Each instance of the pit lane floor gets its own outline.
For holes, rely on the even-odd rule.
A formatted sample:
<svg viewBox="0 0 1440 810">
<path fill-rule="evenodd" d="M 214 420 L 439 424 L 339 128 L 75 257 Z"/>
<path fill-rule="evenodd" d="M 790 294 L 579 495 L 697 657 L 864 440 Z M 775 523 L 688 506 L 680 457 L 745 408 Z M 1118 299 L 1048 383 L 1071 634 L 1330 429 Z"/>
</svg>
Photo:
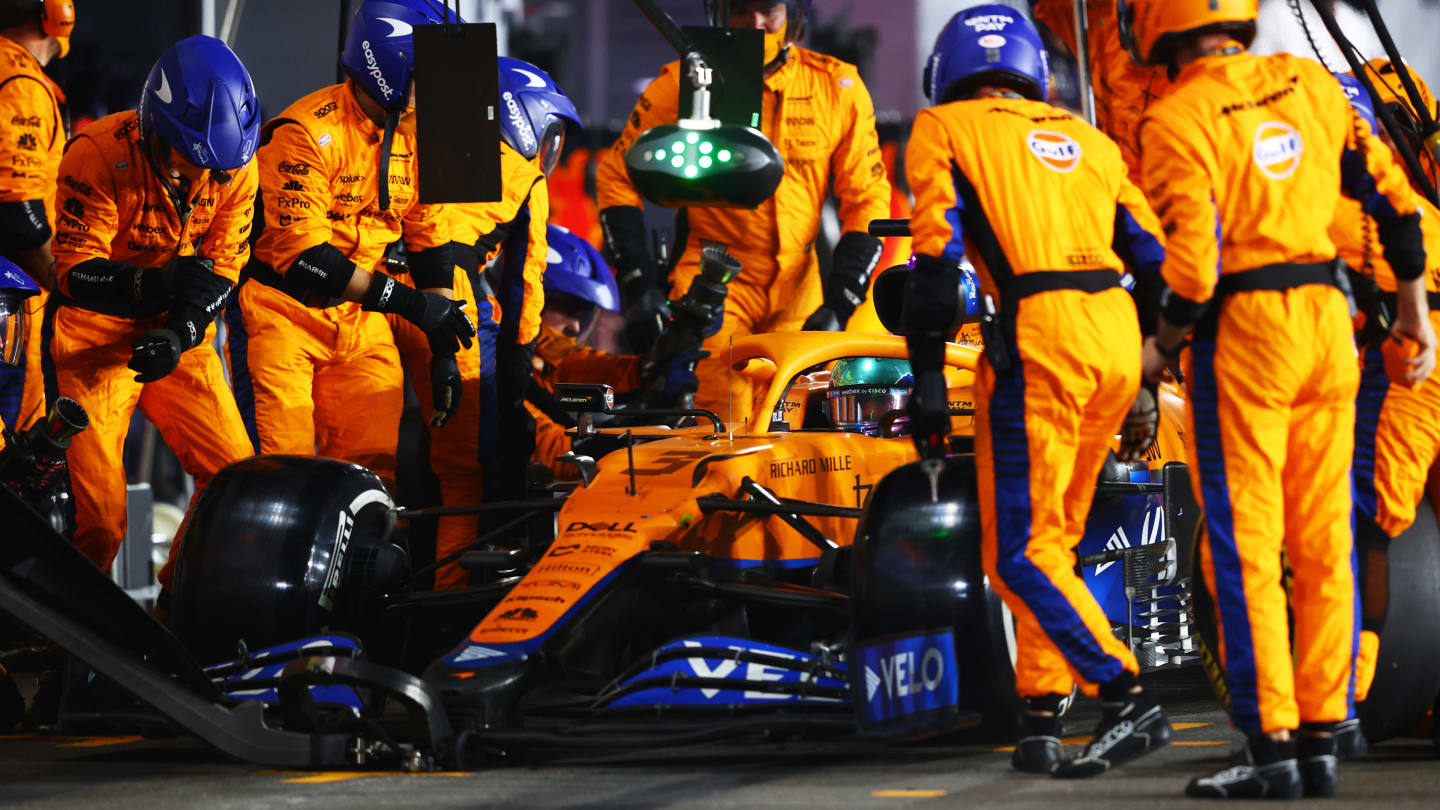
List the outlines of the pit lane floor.
<svg viewBox="0 0 1440 810">
<path fill-rule="evenodd" d="M 991 745 L 961 744 L 939 747 L 880 747 L 841 742 L 687 747 L 668 751 L 576 757 L 472 773 L 422 775 L 319 772 L 274 772 L 234 763 L 187 739 L 75 738 L 0 735 L 0 807 L 210 808 L 287 807 L 321 808 L 402 807 L 709 808 L 987 807 L 1146 808 L 1169 801 L 1185 807 L 1182 788 L 1190 776 L 1223 768 L 1237 738 L 1195 670 L 1149 677 L 1147 684 L 1161 698 L 1178 732 L 1171 747 L 1112 774 L 1082 782 L 1019 775 L 1009 770 L 1008 753 Z M 1326 808 L 1384 806 L 1388 809 L 1440 806 L 1440 761 L 1432 757 L 1430 740 L 1404 739 L 1379 745 L 1367 759 L 1344 765 L 1342 799 L 1325 803 Z M 1081 703 L 1068 719 L 1071 732 L 1088 732 L 1096 715 L 1095 703 Z"/>
</svg>

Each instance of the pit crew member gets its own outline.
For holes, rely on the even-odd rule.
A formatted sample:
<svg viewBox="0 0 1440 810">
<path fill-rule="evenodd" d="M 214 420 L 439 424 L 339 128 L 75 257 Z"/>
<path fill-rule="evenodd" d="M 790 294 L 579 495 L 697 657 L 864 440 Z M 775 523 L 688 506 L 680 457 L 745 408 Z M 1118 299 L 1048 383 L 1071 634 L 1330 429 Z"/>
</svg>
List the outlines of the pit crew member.
<svg viewBox="0 0 1440 810">
<path fill-rule="evenodd" d="M 1365 701 L 1373 681 L 1380 637 L 1388 609 L 1388 545 L 1413 523 L 1429 472 L 1440 453 L 1440 380 L 1433 376 L 1413 387 L 1386 374 L 1386 347 L 1395 353 L 1403 344 L 1386 340 L 1380 325 L 1365 323 L 1379 315 L 1378 302 L 1388 314 L 1395 312 L 1398 302 L 1396 275 L 1382 254 L 1377 224 L 1354 200 L 1342 199 L 1331 232 L 1344 262 L 1360 276 L 1351 280 L 1359 300 L 1367 303 L 1357 338 L 1362 352 L 1360 387 L 1356 403 L 1356 449 L 1353 473 L 1356 543 L 1363 625 L 1355 668 L 1355 702 Z M 1440 215 L 1440 210 L 1418 193 L 1428 268 L 1424 275 L 1432 328 L 1440 329 Z M 1381 140 L 1394 148 L 1388 134 L 1379 128 L 1369 95 L 1352 75 L 1339 75 L 1340 80 L 1356 110 Z M 1394 77 L 1388 87 L 1379 68 L 1370 75 L 1385 103 L 1403 103 L 1408 115 L 1415 115 Z M 1343 723 L 1339 743 L 1341 755 L 1352 755 L 1362 750 L 1357 719 Z"/>
<path fill-rule="evenodd" d="M 870 220 L 889 216 L 891 190 L 878 146 L 872 101 L 854 66 L 796 45 L 804 30 L 807 0 L 736 0 L 727 22 L 711 7 L 712 24 L 760 28 L 765 32 L 765 70 L 761 130 L 778 146 L 785 161 L 785 173 L 774 195 L 753 211 L 707 208 L 682 211 L 678 219 L 684 245 L 669 281 L 672 299 L 683 295 L 698 272 L 702 241 L 721 242 L 744 265 L 740 276 L 731 283 L 723 325 L 704 345 L 711 357 L 701 363 L 696 406 L 725 414 L 731 401 L 744 404 L 736 412 L 748 412 L 752 386 L 744 376 L 727 373 L 726 349 L 733 338 L 759 332 L 804 329 L 841 329 L 864 300 L 883 245 L 865 232 Z M 605 256 L 617 270 L 627 311 L 650 309 L 651 299 L 665 300 L 654 288 L 662 282 L 663 269 L 653 265 L 642 217 L 642 200 L 625 174 L 624 155 L 637 136 L 655 126 L 677 120 L 680 62 L 670 62 L 641 95 L 624 131 L 611 149 L 601 155 L 597 168 L 597 191 L 605 237 Z M 832 174 L 844 233 L 836 247 L 830 275 L 822 283 L 813 246 Z M 631 345 L 638 352 L 649 345 Z"/>
<path fill-rule="evenodd" d="M 0 172 L 7 180 L 0 188 L 0 256 L 10 260 L 44 288 L 24 302 L 24 311 L 13 313 L 14 324 L 28 323 L 29 329 L 17 335 L 25 340 L 18 362 L 0 367 L 0 424 L 21 430 L 44 413 L 44 394 L 40 324 L 48 291 L 53 285 L 53 258 L 49 247 L 55 219 L 54 204 L 57 174 L 67 136 L 66 123 L 60 107 L 65 94 L 42 70 L 52 59 L 65 57 L 75 17 L 72 0 L 0 0 Z"/>
<path fill-rule="evenodd" d="M 76 400 L 89 415 L 90 427 L 72 440 L 68 460 L 76 523 L 74 544 L 101 569 L 108 569 L 126 533 L 126 482 L 121 451 L 137 404 L 195 480 L 197 497 L 217 471 L 252 452 L 212 341 L 213 323 L 249 254 L 248 241 L 258 180 L 253 158 L 259 136 L 260 108 L 250 77 L 237 57 L 218 39 L 196 35 L 170 46 L 155 63 L 144 85 L 139 109 L 112 114 L 89 125 L 68 144 L 59 168 L 56 230 L 52 246 L 57 279 L 44 324 L 46 396 L 52 402 L 61 395 Z"/>
<path fill-rule="evenodd" d="M 1137 126 L 1145 110 L 1168 90 L 1170 81 L 1165 69 L 1136 64 L 1120 41 L 1115 12 L 1115 0 L 1087 0 L 1088 46 L 1091 85 L 1093 89 L 1096 125 L 1119 146 L 1133 181 L 1139 184 L 1141 176 Z M 1036 0 L 1034 7 L 1036 19 L 1045 23 L 1078 56 L 1074 16 L 1075 4 L 1072 0 Z"/>
<path fill-rule="evenodd" d="M 258 158 L 264 217 L 245 279 L 227 311 L 228 351 L 237 400 L 257 452 L 333 456 L 368 467 L 389 484 L 394 482 L 399 421 L 403 404 L 403 376 L 387 313 L 416 324 L 439 358 L 471 344 L 474 330 L 460 303 L 451 299 L 454 270 L 446 208 L 417 202 L 417 161 L 412 79 L 412 26 L 441 22 L 445 11 L 433 0 L 364 0 L 354 15 L 340 58 L 347 81 L 308 93 L 264 126 Z M 376 271 L 388 244 L 404 238 L 413 287 Z"/>
<path fill-rule="evenodd" d="M 1376 217 L 1386 257 L 1397 276 L 1400 300 L 1394 329 L 1423 348 L 1406 372 L 1417 383 L 1430 373 L 1434 345 L 1421 276 L 1424 267 L 1417 199 L 1383 145 L 1366 131 L 1334 79 L 1315 62 L 1286 54 L 1259 58 L 1245 52 L 1255 33 L 1256 0 L 1121 0 L 1121 32 L 1136 59 L 1178 74 L 1172 91 L 1148 110 L 1140 126 L 1145 189 L 1169 236 L 1158 334 L 1145 344 L 1144 374 L 1153 381 L 1183 350 L 1182 369 L 1188 390 L 1186 435 L 1205 510 L 1200 567 L 1215 600 L 1232 721 L 1247 736 L 1249 761 L 1188 784 L 1188 795 L 1218 797 L 1289 797 L 1337 792 L 1334 729 L 1351 714 L 1352 668 L 1358 631 L 1349 482 L 1359 373 L 1347 304 L 1335 275 L 1336 248 L 1327 233 L 1343 189 Z M 1293 571 L 1294 656 L 1281 573 L 1282 547 Z"/>
<path fill-rule="evenodd" d="M 915 258 L 903 321 L 915 376 L 911 428 L 923 459 L 939 459 L 950 427 L 943 370 L 944 340 L 959 322 L 960 259 L 968 255 L 980 276 L 981 294 L 1000 310 L 983 332 L 986 346 L 976 385 L 976 447 L 985 571 L 1016 617 L 1017 689 L 1027 704 L 1024 735 L 1011 761 L 1020 770 L 1072 777 L 1094 775 L 1167 744 L 1171 729 L 1159 707 L 1139 686 L 1137 662 L 1075 571 L 1073 550 L 1080 540 L 1099 471 L 1131 408 L 1140 434 L 1125 450 L 1145 449 L 1154 434 L 1154 394 L 1139 395 L 1141 333 L 1135 304 L 1120 278 L 1127 264 L 1141 279 L 1141 303 L 1158 296 L 1158 268 L 1164 256 L 1158 225 L 1139 190 L 1128 180 L 1121 153 L 1107 137 L 1069 113 L 1046 104 L 1049 70 L 1039 33 L 1028 19 L 1006 6 L 983 4 L 955 15 L 938 37 L 926 69 L 925 88 L 934 105 L 918 114 L 907 146 L 907 176 L 916 201 L 912 222 Z M 1103 713 L 1094 738 L 1078 757 L 1063 760 L 1057 711 L 1074 684 L 1072 671 L 1103 699 Z"/>
<path fill-rule="evenodd" d="M 611 386 L 620 397 L 632 399 L 644 393 L 654 407 L 678 407 L 683 396 L 698 389 L 695 366 L 701 352 L 698 343 L 682 347 L 667 357 L 657 357 L 655 349 L 646 355 L 615 355 L 583 345 L 600 309 L 619 313 L 620 294 L 614 274 L 599 252 L 580 237 L 559 226 L 549 225 L 549 262 L 545 275 L 545 306 L 541 315 L 540 336 L 534 364 L 534 382 L 527 405 L 539 425 L 533 461 L 550 469 L 556 480 L 575 479 L 578 468 L 555 459 L 571 450 L 567 429 L 551 415 L 559 409 L 549 398 L 557 383 L 603 383 Z"/>
<path fill-rule="evenodd" d="M 501 56 L 498 67 L 502 110 L 500 159 L 503 198 L 497 202 L 448 205 L 456 264 L 453 281 L 455 297 L 476 313 L 477 342 L 446 359 L 445 380 L 437 381 L 429 343 L 418 328 L 390 315 L 397 344 L 421 399 L 431 393 L 430 464 L 440 484 L 442 504 L 451 505 L 525 497 L 525 476 L 535 443 L 534 424 L 522 401 L 531 377 L 544 293 L 541 284 L 547 261 L 548 173 L 559 162 L 569 126 L 580 127 L 580 118 L 569 98 L 543 70 L 525 61 Z M 437 555 L 443 557 L 470 544 L 478 534 L 479 516 L 442 516 L 437 526 Z M 462 587 L 466 573 L 455 564 L 437 570 L 436 589 Z M 495 262 L 495 289 L 485 266 Z"/>
</svg>

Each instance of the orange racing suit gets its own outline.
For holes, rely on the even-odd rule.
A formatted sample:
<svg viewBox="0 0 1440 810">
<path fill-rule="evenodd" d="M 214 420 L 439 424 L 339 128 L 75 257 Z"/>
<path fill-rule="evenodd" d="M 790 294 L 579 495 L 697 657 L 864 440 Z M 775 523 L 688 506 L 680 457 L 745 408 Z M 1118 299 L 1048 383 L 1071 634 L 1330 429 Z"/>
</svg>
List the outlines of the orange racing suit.
<svg viewBox="0 0 1440 810">
<path fill-rule="evenodd" d="M 1432 376 L 1414 388 L 1392 384 L 1386 372 L 1380 339 L 1361 346 L 1361 382 L 1356 404 L 1356 448 L 1353 472 L 1357 548 L 1362 602 L 1362 626 L 1355 678 L 1355 701 L 1364 702 L 1374 677 L 1380 637 L 1388 606 L 1388 544 L 1413 524 L 1417 506 L 1424 494 L 1429 471 L 1440 456 L 1440 381 Z M 1372 277 L 1382 299 L 1394 314 L 1397 285 L 1394 271 L 1383 257 L 1376 224 L 1354 200 L 1343 199 L 1330 232 L 1344 261 L 1363 275 Z M 1431 305 L 1431 324 L 1440 330 L 1440 210 L 1423 197 L 1419 197 L 1427 261 L 1426 286 Z"/>
<path fill-rule="evenodd" d="M 1199 322 L 1182 364 L 1188 391 L 1186 435 L 1205 513 L 1201 553 L 1202 574 L 1216 601 L 1222 662 L 1235 726 L 1250 735 L 1297 729 L 1300 723 L 1337 723 L 1349 717 L 1358 624 L 1349 481 L 1359 377 L 1346 298 L 1334 283 L 1336 248 L 1327 233 L 1342 192 L 1363 200 L 1378 217 L 1392 263 L 1413 278 L 1424 265 L 1414 195 L 1384 144 L 1367 133 L 1331 77 L 1318 63 L 1284 54 L 1255 58 L 1233 43 L 1182 68 L 1173 89 L 1149 110 L 1141 124 L 1145 188 L 1169 235 L 1164 316 L 1175 325 Z M 1281 549 L 1288 551 L 1293 576 L 1294 656 L 1281 576 Z"/>
<path fill-rule="evenodd" d="M 891 188 L 880 154 L 872 101 L 854 66 L 793 44 L 784 65 L 765 78 L 760 128 L 784 156 L 785 173 L 774 195 L 754 210 L 705 208 L 685 209 L 680 218 L 684 247 L 671 276 L 671 299 L 682 297 L 699 271 L 701 240 L 720 242 L 744 265 L 741 274 L 730 283 L 722 327 L 702 345 L 711 355 L 696 368 L 700 383 L 695 405 L 727 416 L 733 398 L 735 414 L 749 414 L 752 385 L 745 377 L 730 373 L 726 357 L 732 339 L 753 333 L 798 330 L 822 302 L 821 280 L 813 247 L 832 174 L 843 232 L 865 233 L 871 220 L 889 216 Z M 613 146 L 599 157 L 596 188 L 601 211 L 619 206 L 642 206 L 642 200 L 627 177 L 623 157 L 637 136 L 654 126 L 677 121 L 679 62 L 668 63 L 642 94 L 624 130 Z M 607 245 L 611 257 L 617 252 L 617 245 Z"/>
<path fill-rule="evenodd" d="M 65 96 L 26 49 L 9 38 L 0 36 L 0 174 L 7 180 L 0 188 L 0 204 L 6 215 L 0 219 L 0 254 L 14 261 L 19 253 L 47 244 L 54 232 L 56 180 L 66 140 L 65 123 L 59 106 Z M 42 364 L 41 323 L 48 293 L 44 291 L 27 299 L 26 359 L 24 368 L 0 371 L 0 387 L 20 395 L 15 409 L 0 407 L 0 423 L 20 431 L 43 414 L 45 401 Z M 43 288 L 47 282 L 42 277 L 35 280 Z"/>
<path fill-rule="evenodd" d="M 1088 689 L 1138 672 L 1137 662 L 1125 643 L 1117 640 L 1103 611 L 1075 571 L 1074 549 L 1081 539 L 1100 469 L 1140 385 L 1141 333 L 1133 300 L 1120 284 L 1125 263 L 1157 284 L 1163 252 L 1157 223 L 1139 190 L 1128 180 L 1120 152 L 1109 139 L 1077 117 L 1045 103 L 1017 98 L 985 98 L 944 104 L 918 113 L 906 153 L 907 176 L 916 201 L 911 223 L 917 260 L 916 295 L 927 264 L 938 261 L 953 267 L 967 254 L 980 275 L 982 293 L 998 300 L 1006 347 L 992 340 L 977 377 L 975 444 L 981 506 L 982 558 L 986 573 L 1016 617 L 1017 689 L 1021 696 L 1068 695 L 1076 673 Z"/>
<path fill-rule="evenodd" d="M 450 234 L 443 206 L 418 204 L 414 113 L 404 116 L 394 136 L 388 176 L 389 210 L 379 209 L 377 169 L 382 131 L 360 108 L 349 80 L 305 95 L 264 126 L 258 156 L 264 221 L 245 280 L 227 308 L 228 354 L 237 400 L 257 452 L 331 456 L 368 467 L 393 487 L 399 422 L 403 403 L 403 376 L 392 331 L 383 314 L 363 310 L 360 303 L 330 299 L 303 303 L 285 279 L 292 265 L 329 245 L 361 270 L 379 270 L 386 246 L 404 236 L 413 267 L 417 253 L 448 244 Z"/>
<path fill-rule="evenodd" d="M 90 427 L 73 438 L 67 454 L 76 522 L 75 545 L 98 566 L 107 571 L 126 533 L 126 485 L 122 452 L 132 413 L 137 405 L 177 455 L 185 471 L 195 477 L 196 497 L 220 469 L 253 453 L 214 347 L 214 325 L 195 349 L 183 353 L 176 369 L 161 379 L 141 385 L 127 366 L 133 341 L 166 323 L 165 310 L 137 310 L 131 301 L 85 294 L 85 280 L 108 262 L 143 268 L 164 267 L 172 257 L 196 254 L 214 260 L 213 272 L 233 282 L 250 254 L 248 241 L 259 178 L 253 161 L 218 183 L 212 171 L 193 184 L 189 198 L 178 205 L 153 169 L 138 130 L 139 118 L 134 110 L 99 118 L 69 143 L 59 169 L 58 217 L 53 245 L 58 283 L 44 323 L 46 397 L 52 402 L 61 395 L 76 400 L 89 415 Z"/>
<path fill-rule="evenodd" d="M 496 202 L 446 205 L 457 253 L 453 287 L 455 299 L 466 301 L 466 312 L 473 313 L 478 337 L 470 348 L 460 348 L 456 355 L 463 390 L 456 413 L 442 426 L 430 426 L 430 466 L 439 483 L 442 506 L 477 504 L 486 493 L 485 478 L 495 473 L 501 418 L 497 407 L 496 358 L 502 331 L 502 315 L 514 314 L 508 340 L 524 346 L 538 335 L 547 252 L 545 229 L 548 210 L 547 184 L 540 169 L 501 142 L 502 199 Z M 427 415 L 433 412 L 429 367 L 431 352 L 427 338 L 413 323 L 388 315 L 399 351 Z M 465 547 L 476 539 L 481 521 L 478 515 L 443 516 L 437 521 L 436 549 L 437 559 Z M 500 289 L 514 304 L 503 308 L 483 275 L 484 267 L 503 247 L 506 278 Z M 435 589 L 463 588 L 467 574 L 453 563 L 436 570 Z"/>
</svg>

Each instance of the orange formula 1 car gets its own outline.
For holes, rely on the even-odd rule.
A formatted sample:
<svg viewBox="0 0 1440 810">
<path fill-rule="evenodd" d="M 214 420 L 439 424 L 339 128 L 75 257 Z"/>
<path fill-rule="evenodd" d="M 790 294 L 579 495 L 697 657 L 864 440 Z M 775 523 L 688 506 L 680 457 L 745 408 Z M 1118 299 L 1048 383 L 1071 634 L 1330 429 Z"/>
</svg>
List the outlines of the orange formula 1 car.
<svg viewBox="0 0 1440 810">
<path fill-rule="evenodd" d="M 240 758 L 277 767 L 477 767 L 500 753 L 583 747 L 660 746 L 791 729 L 909 739 L 984 723 L 1003 732 L 1015 717 L 1010 619 L 981 574 L 968 393 L 979 350 L 959 343 L 948 347 L 955 451 L 937 480 L 921 472 L 903 416 L 908 386 L 905 342 L 893 336 L 797 332 L 736 341 L 732 365 L 766 392 L 727 425 L 704 413 L 697 427 L 595 428 L 589 423 L 610 408 L 603 388 L 564 388 L 556 398 L 581 414 L 574 457 L 585 480 L 566 496 L 473 507 L 492 516 L 491 529 L 461 561 L 481 583 L 463 591 L 412 591 L 402 524 L 434 510 L 397 510 L 377 478 L 362 468 L 327 459 L 265 456 L 236 464 L 218 475 L 193 512 L 177 560 L 172 637 L 97 574 L 88 581 L 73 550 L 0 491 L 1 520 L 21 528 L 0 562 L 0 607 L 25 620 L 149 707 L 120 706 L 126 723 L 147 712 Z M 1187 573 L 1197 516 L 1175 426 L 1180 402 L 1173 389 L 1162 398 L 1163 428 L 1147 463 L 1106 467 L 1077 561 L 1116 628 L 1148 669 L 1196 662 Z M 98 718 L 92 701 L 83 718 L 91 729 Z M 537 522 L 554 533 L 535 537 Z"/>
</svg>

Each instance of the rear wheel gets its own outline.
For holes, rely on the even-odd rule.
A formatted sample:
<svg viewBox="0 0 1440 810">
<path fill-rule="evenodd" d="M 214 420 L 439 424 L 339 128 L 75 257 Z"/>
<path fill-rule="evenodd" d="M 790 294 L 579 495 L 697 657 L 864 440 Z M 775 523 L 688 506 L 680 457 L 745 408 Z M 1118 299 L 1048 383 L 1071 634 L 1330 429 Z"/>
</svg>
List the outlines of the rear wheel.
<svg viewBox="0 0 1440 810">
<path fill-rule="evenodd" d="M 1421 722 L 1440 694 L 1440 635 L 1435 631 L 1440 625 L 1440 530 L 1433 507 L 1427 499 L 1420 504 L 1415 521 L 1389 548 L 1390 597 L 1388 615 L 1377 658 L 1376 675 L 1367 700 L 1357 708 L 1366 739 L 1376 742 L 1404 733 Z"/>
</svg>

